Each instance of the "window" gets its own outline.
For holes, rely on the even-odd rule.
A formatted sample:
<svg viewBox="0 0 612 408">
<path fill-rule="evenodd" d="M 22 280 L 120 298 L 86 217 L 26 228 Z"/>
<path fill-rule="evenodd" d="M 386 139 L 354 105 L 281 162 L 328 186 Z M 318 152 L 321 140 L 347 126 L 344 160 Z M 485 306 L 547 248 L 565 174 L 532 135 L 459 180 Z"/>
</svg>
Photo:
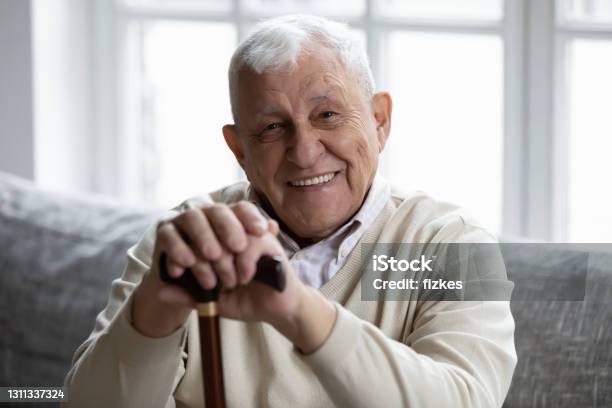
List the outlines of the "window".
<svg viewBox="0 0 612 408">
<path fill-rule="evenodd" d="M 565 191 L 567 206 L 562 214 L 567 221 L 566 237 L 571 241 L 586 242 L 609 242 L 612 237 L 612 215 L 609 210 L 612 206 L 612 188 L 609 178 L 612 173 L 612 163 L 610 156 L 612 149 L 612 118 L 610 114 L 612 106 L 612 26 L 612 0 L 566 0 L 560 10 L 558 32 L 560 38 L 559 53 L 565 65 L 565 75 L 562 79 L 565 90 L 565 99 L 559 108 L 559 116 L 567 118 L 563 124 L 568 129 L 565 134 L 565 154 L 560 161 L 565 164 Z"/>
<path fill-rule="evenodd" d="M 363 36 L 379 89 L 391 90 L 395 105 L 391 138 L 381 161 L 381 172 L 394 183 L 406 189 L 420 189 L 440 199 L 461 204 L 491 231 L 561 241 L 611 240 L 612 220 L 604 217 L 612 202 L 612 194 L 603 181 L 612 168 L 604 153 L 609 151 L 611 89 L 612 0 L 351 0 L 118 0 L 108 19 L 115 21 L 118 84 L 126 84 L 118 118 L 123 132 L 116 143 L 133 145 L 128 156 L 120 174 L 131 174 L 122 182 L 135 198 L 168 206 L 194 194 L 199 194 L 244 177 L 226 147 L 219 128 L 231 120 L 225 71 L 235 45 L 260 18 L 289 13 L 314 13 L 346 21 Z"/>
<path fill-rule="evenodd" d="M 612 22 L 612 1 L 608 0 L 565 0 L 561 5 L 564 16 L 567 20 L 580 21 L 596 23 L 607 23 Z"/>
<path fill-rule="evenodd" d="M 570 126 L 569 155 L 569 236 L 575 241 L 606 241 L 610 236 L 610 227 L 612 223 L 612 215 L 609 210 L 612 206 L 612 182 L 609 178 L 612 174 L 612 114 L 612 41 L 576 39 L 568 43 L 569 67 L 569 116 Z"/>
<path fill-rule="evenodd" d="M 377 7 L 380 14 L 388 17 L 401 16 L 418 19 L 431 19 L 502 20 L 504 13 L 502 0 L 461 0 L 463 1 L 449 0 L 382 0 L 374 3 Z"/>
<path fill-rule="evenodd" d="M 344 18 L 359 17 L 366 11 L 366 0 L 336 0 L 332 1 L 326 0 L 242 0 L 240 5 L 242 9 L 247 17 L 268 17 L 276 15 L 304 13 L 309 14 L 324 15 L 330 17 Z"/>
<path fill-rule="evenodd" d="M 325 15 L 349 21 L 356 31 L 363 33 L 364 43 L 369 45 L 376 76 L 381 89 L 388 87 L 395 99 L 395 118 L 388 153 L 384 155 L 380 171 L 394 183 L 404 188 L 421 189 L 442 199 L 461 203 L 492 229 L 501 229 L 503 117 L 503 42 L 498 33 L 470 33 L 458 36 L 451 33 L 424 33 L 413 28 L 410 22 L 395 18 L 393 26 L 384 22 L 392 16 L 402 16 L 409 20 L 452 18 L 469 26 L 473 20 L 492 20 L 496 26 L 503 13 L 501 2 L 474 0 L 458 9 L 453 1 L 360 1 L 280 0 L 204 1 L 124 0 L 119 9 L 137 33 L 131 39 L 139 50 L 131 66 L 139 67 L 135 77 L 140 79 L 140 90 L 135 93 L 141 107 L 136 113 L 143 150 L 140 173 L 135 173 L 140 180 L 141 196 L 147 200 L 167 206 L 175 204 L 187 196 L 212 190 L 240 178 L 240 173 L 220 134 L 221 125 L 230 121 L 226 84 L 218 79 L 226 77 L 227 63 L 238 40 L 259 18 L 288 13 L 311 13 Z M 433 149 L 440 151 L 438 158 L 420 153 Z M 444 125 L 437 118 L 449 115 L 455 118 Z M 453 174 L 456 179 L 449 183 L 447 174 Z M 215 169 L 215 177 L 207 176 L 211 168 Z M 479 199 L 484 196 L 491 197 L 486 202 Z M 463 62 L 448 64 L 458 58 Z M 407 154 L 414 159 L 405 160 Z"/>
<path fill-rule="evenodd" d="M 503 119 L 503 77 L 502 42 L 499 37 L 490 35 L 424 33 L 401 31 L 393 31 L 388 38 L 388 73 L 389 89 L 395 101 L 393 124 L 383 171 L 388 179 L 405 189 L 425 191 L 437 198 L 464 205 L 477 219 L 489 228 L 499 231 L 501 226 Z"/>
<path fill-rule="evenodd" d="M 233 156 L 226 146 L 221 131 L 222 125 L 232 122 L 227 85 L 223 80 L 227 75 L 227 67 L 237 40 L 236 26 L 226 23 L 212 23 L 206 24 L 160 20 L 141 23 L 142 37 L 142 125 L 143 147 L 147 151 L 143 182 L 149 182 L 142 190 L 150 194 L 149 199 L 167 207 L 176 205 L 183 199 L 210 191 L 235 181 L 240 176 Z M 211 64 L 211 59 L 219 62 Z"/>
</svg>

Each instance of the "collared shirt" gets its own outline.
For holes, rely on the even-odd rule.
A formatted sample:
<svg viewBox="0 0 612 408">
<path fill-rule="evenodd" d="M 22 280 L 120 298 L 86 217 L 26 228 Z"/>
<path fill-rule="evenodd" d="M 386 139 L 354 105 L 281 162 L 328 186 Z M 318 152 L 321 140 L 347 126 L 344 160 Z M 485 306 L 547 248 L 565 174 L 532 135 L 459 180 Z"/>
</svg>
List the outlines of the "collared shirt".
<svg viewBox="0 0 612 408">
<path fill-rule="evenodd" d="M 390 197 L 390 186 L 382 177 L 377 175 L 374 179 L 371 187 L 362 206 L 352 218 L 330 236 L 309 246 L 302 248 L 284 231 L 279 232 L 278 238 L 298 277 L 306 284 L 315 288 L 319 288 L 332 278 L 342 267 L 345 263 L 347 258 L 365 232 L 372 224 Z M 257 205 L 266 218 L 271 218 L 262 208 L 258 198 L 253 189 L 249 187 L 248 197 L 250 201 Z"/>
</svg>

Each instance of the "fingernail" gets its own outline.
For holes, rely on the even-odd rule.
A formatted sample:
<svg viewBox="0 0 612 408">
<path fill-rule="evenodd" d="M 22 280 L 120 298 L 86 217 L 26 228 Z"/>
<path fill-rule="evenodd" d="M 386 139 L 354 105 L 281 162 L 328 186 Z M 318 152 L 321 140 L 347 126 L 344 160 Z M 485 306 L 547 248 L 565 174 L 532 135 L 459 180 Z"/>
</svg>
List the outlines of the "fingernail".
<svg viewBox="0 0 612 408">
<path fill-rule="evenodd" d="M 173 265 L 172 267 L 171 265 L 170 271 L 169 273 L 171 277 L 178 278 L 181 274 L 183 270 L 182 268 Z"/>
<path fill-rule="evenodd" d="M 263 220 L 259 220 L 261 221 L 257 221 L 255 225 L 257 229 L 261 232 L 263 232 L 267 230 L 268 228 L 268 222 Z"/>
</svg>

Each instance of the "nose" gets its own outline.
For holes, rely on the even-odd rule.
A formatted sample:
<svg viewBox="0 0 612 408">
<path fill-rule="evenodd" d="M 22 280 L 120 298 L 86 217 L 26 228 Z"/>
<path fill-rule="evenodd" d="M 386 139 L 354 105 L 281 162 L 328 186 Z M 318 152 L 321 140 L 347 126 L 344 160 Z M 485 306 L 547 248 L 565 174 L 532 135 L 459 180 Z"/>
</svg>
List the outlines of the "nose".
<svg viewBox="0 0 612 408">
<path fill-rule="evenodd" d="M 307 125 L 295 124 L 290 144 L 288 147 L 286 155 L 287 160 L 292 163 L 301 168 L 312 168 L 325 153 L 325 147 L 321 142 L 319 133 Z"/>
</svg>

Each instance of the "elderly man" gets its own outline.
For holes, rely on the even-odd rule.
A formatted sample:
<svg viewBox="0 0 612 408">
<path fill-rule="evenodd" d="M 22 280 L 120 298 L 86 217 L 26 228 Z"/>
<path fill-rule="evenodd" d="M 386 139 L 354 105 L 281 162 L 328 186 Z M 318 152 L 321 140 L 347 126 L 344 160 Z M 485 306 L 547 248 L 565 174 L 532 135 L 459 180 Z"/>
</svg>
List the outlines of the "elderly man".
<svg viewBox="0 0 612 408">
<path fill-rule="evenodd" d="M 234 124 L 223 126 L 224 139 L 250 180 L 221 189 L 204 198 L 189 200 L 153 229 L 128 253 L 128 264 L 122 277 L 114 282 L 108 307 L 99 315 L 92 335 L 76 352 L 73 366 L 66 379 L 73 406 L 136 407 L 203 407 L 202 378 L 193 300 L 180 288 L 162 283 L 158 274 L 159 253 L 167 253 L 169 275 L 177 277 L 189 266 L 203 288 L 213 288 L 219 279 L 225 289 L 218 303 L 222 324 L 226 392 L 229 407 L 317 407 L 500 407 L 509 387 L 516 360 L 513 338 L 514 324 L 507 302 L 421 301 L 374 302 L 361 300 L 362 243 L 494 242 L 493 238 L 453 207 L 419 194 L 400 193 L 376 176 L 378 160 L 390 133 L 392 104 L 389 93 L 376 93 L 366 56 L 345 26 L 318 17 L 281 17 L 261 23 L 235 51 L 228 73 Z M 252 280 L 257 259 L 264 254 L 281 256 L 287 273 L 287 287 L 281 294 Z"/>
</svg>

